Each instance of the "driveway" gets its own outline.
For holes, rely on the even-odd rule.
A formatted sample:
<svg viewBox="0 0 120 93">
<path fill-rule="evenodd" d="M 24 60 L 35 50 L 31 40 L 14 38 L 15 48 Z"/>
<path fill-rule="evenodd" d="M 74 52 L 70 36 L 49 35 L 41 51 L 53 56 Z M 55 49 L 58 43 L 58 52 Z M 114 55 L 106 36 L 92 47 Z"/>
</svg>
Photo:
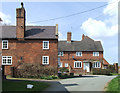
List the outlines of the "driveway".
<svg viewBox="0 0 120 93">
<path fill-rule="evenodd" d="M 101 76 L 95 75 L 97 76 L 90 75 L 88 76 L 87 75 L 80 77 L 76 78 L 66 79 L 60 81 L 61 84 L 69 91 L 103 91 L 104 89 L 104 87 L 108 81 L 109 81 L 116 77 L 117 76 Z"/>
<path fill-rule="evenodd" d="M 56 91 L 56 93 L 59 91 L 66 91 L 64 92 L 73 91 L 103 91 L 104 89 L 104 87 L 108 81 L 109 81 L 116 77 L 117 76 L 101 76 L 97 75 L 95 76 L 91 75 L 87 76 L 89 75 L 85 75 L 81 77 L 80 77 L 65 79 L 57 81 L 52 82 L 48 82 L 52 85 L 47 89 L 45 90 L 48 91 Z"/>
</svg>

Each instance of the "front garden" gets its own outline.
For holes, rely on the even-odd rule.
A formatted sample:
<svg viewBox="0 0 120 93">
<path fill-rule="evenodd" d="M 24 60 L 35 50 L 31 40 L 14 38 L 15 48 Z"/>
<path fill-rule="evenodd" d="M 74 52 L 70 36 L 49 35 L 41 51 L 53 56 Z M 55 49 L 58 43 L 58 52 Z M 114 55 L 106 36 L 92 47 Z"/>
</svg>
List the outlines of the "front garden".
<svg viewBox="0 0 120 93">
<path fill-rule="evenodd" d="M 26 93 L 26 91 L 42 91 L 46 89 L 46 88 L 50 86 L 48 83 L 35 81 L 31 81 L 23 80 L 25 81 L 19 80 L 9 80 L 3 79 L 2 84 L 2 90 L 3 92 L 12 91 L 22 91 L 22 93 L 25 92 Z M 32 84 L 33 86 L 33 88 L 32 89 L 28 89 L 27 86 L 27 84 Z"/>
</svg>

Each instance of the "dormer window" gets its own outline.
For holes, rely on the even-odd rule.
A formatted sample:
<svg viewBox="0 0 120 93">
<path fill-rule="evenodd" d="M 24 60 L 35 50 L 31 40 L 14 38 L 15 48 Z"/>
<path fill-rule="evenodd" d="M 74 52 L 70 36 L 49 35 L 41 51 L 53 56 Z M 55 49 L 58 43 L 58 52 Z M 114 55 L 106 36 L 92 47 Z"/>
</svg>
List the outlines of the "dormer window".
<svg viewBox="0 0 120 93">
<path fill-rule="evenodd" d="M 93 56 L 99 56 L 99 52 L 93 52 Z"/>
<path fill-rule="evenodd" d="M 2 40 L 2 49 L 8 49 L 8 40 Z"/>
<path fill-rule="evenodd" d="M 82 52 L 76 52 L 76 56 L 82 56 Z"/>
<path fill-rule="evenodd" d="M 43 41 L 43 49 L 49 49 L 49 41 Z"/>
<path fill-rule="evenodd" d="M 58 56 L 63 56 L 63 52 L 58 52 Z"/>
</svg>

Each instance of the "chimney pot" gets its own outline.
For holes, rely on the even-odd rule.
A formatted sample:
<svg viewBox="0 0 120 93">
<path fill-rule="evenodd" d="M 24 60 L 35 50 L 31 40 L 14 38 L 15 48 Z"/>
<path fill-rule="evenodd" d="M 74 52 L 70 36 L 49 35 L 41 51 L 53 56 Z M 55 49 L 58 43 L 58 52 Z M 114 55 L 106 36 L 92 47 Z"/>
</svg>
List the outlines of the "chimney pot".
<svg viewBox="0 0 120 93">
<path fill-rule="evenodd" d="M 21 3 L 21 7 L 23 8 L 23 4 L 24 5 L 22 1 Z"/>
</svg>

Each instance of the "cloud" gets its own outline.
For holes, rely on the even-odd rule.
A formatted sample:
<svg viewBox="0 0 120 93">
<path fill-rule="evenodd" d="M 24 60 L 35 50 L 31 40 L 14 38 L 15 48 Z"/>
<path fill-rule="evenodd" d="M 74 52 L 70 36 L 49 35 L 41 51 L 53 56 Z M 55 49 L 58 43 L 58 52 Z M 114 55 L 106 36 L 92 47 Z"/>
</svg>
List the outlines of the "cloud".
<svg viewBox="0 0 120 93">
<path fill-rule="evenodd" d="M 83 29 L 87 34 L 88 35 L 92 37 L 100 37 L 113 36 L 117 34 L 118 30 L 118 25 L 117 24 L 112 26 L 106 26 L 108 25 L 104 22 L 100 20 L 97 20 L 90 18 L 82 24 L 81 29 Z"/>
<path fill-rule="evenodd" d="M 107 7 L 104 9 L 103 13 L 110 16 L 117 16 L 118 15 L 118 11 L 115 10 L 118 10 L 118 3 L 120 0 L 109 0 Z"/>
<path fill-rule="evenodd" d="M 26 22 L 26 26 L 34 26 L 38 24 L 34 24 L 32 23 Z"/>
<path fill-rule="evenodd" d="M 103 15 L 107 15 L 109 17 L 104 20 L 98 20 L 91 18 L 89 18 L 85 21 L 83 23 L 81 27 L 81 29 L 85 31 L 87 35 L 88 35 L 94 38 L 94 37 L 97 38 L 101 38 L 102 40 L 102 37 L 108 37 L 115 36 L 118 32 L 118 24 L 117 19 L 118 21 L 117 17 L 118 19 L 118 6 L 117 8 L 118 1 L 112 0 L 111 0 L 107 3 L 109 4 L 104 8 L 103 13 Z"/>
<path fill-rule="evenodd" d="M 0 12 L 0 17 L 2 20 L 1 24 L 4 25 L 4 24 L 9 25 L 11 24 L 11 16 L 9 15 L 3 14 L 5 13 Z"/>
<path fill-rule="evenodd" d="M 59 37 L 58 40 L 66 40 L 65 36 L 60 32 L 58 32 Z"/>
</svg>

